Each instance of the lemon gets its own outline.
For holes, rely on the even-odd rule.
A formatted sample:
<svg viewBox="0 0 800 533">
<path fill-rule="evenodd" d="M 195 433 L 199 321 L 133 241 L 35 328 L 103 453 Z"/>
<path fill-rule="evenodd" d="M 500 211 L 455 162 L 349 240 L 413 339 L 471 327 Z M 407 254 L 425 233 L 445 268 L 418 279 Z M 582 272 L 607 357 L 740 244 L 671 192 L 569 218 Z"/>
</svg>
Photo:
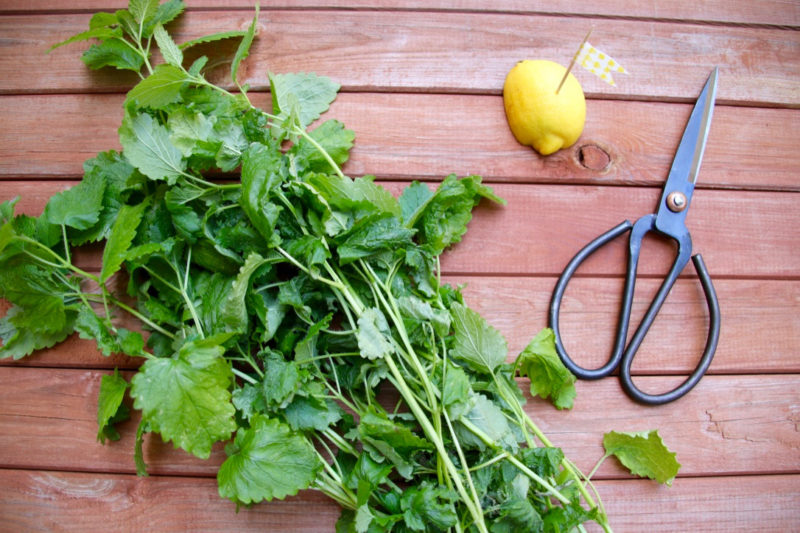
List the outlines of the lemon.
<svg viewBox="0 0 800 533">
<path fill-rule="evenodd" d="M 556 91 L 566 71 L 565 67 L 555 62 L 544 60 L 526 60 L 518 62 L 509 72 L 504 83 L 503 95 L 505 111 L 510 128 L 516 139 L 523 145 L 531 146 L 542 155 L 548 155 L 574 144 L 580 136 L 585 125 L 586 107 L 583 91 L 577 79 L 570 73 L 558 93 Z"/>
</svg>

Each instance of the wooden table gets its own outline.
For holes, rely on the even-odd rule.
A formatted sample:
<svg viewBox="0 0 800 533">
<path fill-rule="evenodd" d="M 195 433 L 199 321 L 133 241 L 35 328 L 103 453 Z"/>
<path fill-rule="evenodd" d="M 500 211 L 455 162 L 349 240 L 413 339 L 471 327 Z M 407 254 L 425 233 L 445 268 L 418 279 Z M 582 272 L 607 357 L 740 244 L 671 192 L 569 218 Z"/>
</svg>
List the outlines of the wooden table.
<svg viewBox="0 0 800 533">
<path fill-rule="evenodd" d="M 602 454 L 602 432 L 657 429 L 683 466 L 672 488 L 631 477 L 611 458 L 596 473 L 597 484 L 615 531 L 784 531 L 800 529 L 800 135 L 800 2 L 785 0 L 677 0 L 673 2 L 532 0 L 523 1 L 280 0 L 262 3 L 259 36 L 240 76 L 253 87 L 255 103 L 266 107 L 267 72 L 313 71 L 336 79 L 344 88 L 329 114 L 356 131 L 356 145 L 344 171 L 353 176 L 371 173 L 391 187 L 415 179 L 435 182 L 449 173 L 482 175 L 508 203 L 507 207 L 479 206 L 465 240 L 442 260 L 447 281 L 466 284 L 466 300 L 506 335 L 514 355 L 547 323 L 547 305 L 557 275 L 582 244 L 622 220 L 652 212 L 692 105 L 713 65 L 720 68 L 717 107 L 688 225 L 715 281 L 722 309 L 721 342 L 707 377 L 685 398 L 661 407 L 644 407 L 628 400 L 615 379 L 579 383 L 574 409 L 565 413 L 534 399 L 527 406 L 554 442 L 586 472 Z M 144 443 L 151 477 L 137 478 L 132 460 L 135 422 L 123 424 L 121 441 L 103 446 L 96 441 L 96 397 L 101 375 L 138 364 L 122 357 L 104 358 L 89 341 L 74 339 L 18 362 L 2 361 L 0 377 L 0 531 L 333 531 L 338 507 L 315 492 L 235 512 L 235 505 L 218 497 L 214 475 L 225 454 L 218 446 L 209 461 L 200 461 L 153 438 Z M 27 1 L 1 0 L 0 11 L 0 202 L 20 194 L 19 211 L 37 216 L 49 196 L 82 178 L 81 162 L 101 151 L 116 148 L 123 96 L 135 79 L 115 72 L 91 72 L 80 62 L 80 44 L 45 53 L 50 45 L 86 28 L 91 12 L 124 7 L 122 0 Z M 506 125 L 500 93 L 506 72 L 521 58 L 543 58 L 566 64 L 590 27 L 592 42 L 618 59 L 628 70 L 613 88 L 583 69 L 575 72 L 587 95 L 587 124 L 577 145 L 545 158 L 515 142 Z M 649 391 L 670 387 L 693 368 L 705 341 L 707 313 L 697 279 L 689 268 L 674 290 L 635 364 L 636 382 Z M 585 263 L 566 297 L 563 328 L 570 350 L 591 365 L 609 352 L 625 252 L 621 241 Z M 196 0 L 173 30 L 178 42 L 209 32 L 246 27 L 253 14 L 250 0 Z M 655 238 L 648 242 L 634 312 L 641 316 L 673 249 Z M 78 257 L 88 267 L 97 267 L 97 252 Z"/>
</svg>

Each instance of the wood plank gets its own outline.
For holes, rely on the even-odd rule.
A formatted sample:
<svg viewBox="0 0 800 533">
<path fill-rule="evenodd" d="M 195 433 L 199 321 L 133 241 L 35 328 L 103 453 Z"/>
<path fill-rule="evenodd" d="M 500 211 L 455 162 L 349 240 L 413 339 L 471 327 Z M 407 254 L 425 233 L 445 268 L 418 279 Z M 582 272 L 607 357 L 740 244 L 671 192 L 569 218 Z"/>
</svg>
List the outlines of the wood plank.
<svg viewBox="0 0 800 533">
<path fill-rule="evenodd" d="M 509 202 L 505 207 L 483 202 L 476 208 L 473 220 L 463 241 L 442 255 L 442 268 L 445 273 L 472 274 L 559 275 L 569 260 L 587 243 L 626 218 L 634 220 L 653 211 L 660 197 L 661 189 L 637 187 L 578 187 L 555 185 L 522 185 L 501 183 L 494 185 L 494 191 Z M 717 190 L 697 190 L 687 222 L 692 235 L 695 253 L 702 253 L 712 277 L 793 278 L 800 276 L 800 234 L 793 229 L 800 226 L 800 210 L 796 209 L 796 194 Z M 6 181 L 0 193 L 0 202 L 20 195 L 17 212 L 38 216 L 50 195 L 74 183 L 68 181 L 48 182 Z M 620 237 L 586 261 L 578 271 L 580 275 L 620 276 L 624 273 L 626 245 Z M 673 260 L 674 252 L 671 244 L 654 239 L 647 240 L 639 271 L 644 276 L 662 275 Z M 85 268 L 98 268 L 100 249 L 91 247 L 87 254 L 75 254 L 75 261 Z M 397 194 L 405 184 L 400 182 L 384 182 L 387 188 Z"/>
<path fill-rule="evenodd" d="M 800 363 L 794 350 L 800 343 L 800 322 L 786 318 L 800 316 L 800 281 L 733 280 L 723 279 L 715 282 L 722 309 L 720 343 L 710 369 L 709 374 L 754 373 L 800 373 Z M 465 300 L 505 336 L 508 342 L 510 360 L 517 356 L 539 330 L 547 325 L 548 307 L 555 278 L 446 276 L 444 281 L 453 285 L 465 284 Z M 706 306 L 696 280 L 684 279 L 676 285 L 644 343 L 633 367 L 634 374 L 688 374 L 693 370 L 703 349 L 707 334 Z M 569 287 L 562 306 L 561 332 L 568 352 L 576 361 L 587 367 L 599 367 L 605 362 L 611 349 L 622 285 L 621 279 L 597 278 L 577 278 Z M 63 343 L 18 361 L 0 360 L 0 365 L 70 368 L 137 368 L 141 360 L 120 356 L 104 357 L 92 342 L 73 335 Z M 633 324 L 641 317 L 658 285 L 657 279 L 643 279 L 634 298 Z M 0 314 L 4 314 L 7 306 L 0 299 Z M 134 327 L 133 319 L 125 327 Z"/>
<path fill-rule="evenodd" d="M 699 33 L 695 24 L 535 15 L 422 12 L 345 11 L 265 10 L 260 23 L 263 37 L 255 41 L 249 60 L 242 65 L 239 78 L 258 91 L 268 87 L 267 72 L 312 71 L 333 77 L 349 91 L 415 91 L 499 94 L 507 71 L 520 59 L 541 58 L 567 63 L 589 27 L 596 25 L 595 39 L 631 73 L 614 88 L 587 72 L 577 74 L 588 96 L 621 99 L 693 100 L 713 65 L 719 65 L 722 74 L 717 98 L 723 103 L 800 107 L 800 90 L 795 81 L 800 65 L 800 32 L 769 28 L 708 25 Z M 135 83 L 135 77 L 113 72 L 90 72 L 80 60 L 79 45 L 65 46 L 45 55 L 48 46 L 86 29 L 89 15 L 33 15 L 0 17 L 0 32 L 8 43 L 0 60 L 0 93 L 121 91 Z M 188 13 L 175 25 L 173 34 L 178 43 L 208 33 L 247 27 L 252 15 L 247 11 L 212 12 L 197 11 Z M 215 54 L 232 54 L 235 43 L 215 45 Z M 229 73 L 223 68 L 214 80 L 226 81 Z"/>
<path fill-rule="evenodd" d="M 528 401 L 526 410 L 555 445 L 587 473 L 603 454 L 602 435 L 606 430 L 639 431 L 657 429 L 670 449 L 676 452 L 683 476 L 699 476 L 768 473 L 800 473 L 800 436 L 798 432 L 800 409 L 795 392 L 800 383 L 800 374 L 753 376 L 706 376 L 694 390 L 679 401 L 655 408 L 635 404 L 624 395 L 615 379 L 577 383 L 578 394 L 574 409 L 568 412 L 558 411 L 545 401 Z M 132 456 L 136 421 L 125 422 L 120 428 L 122 440 L 104 446 L 96 442 L 96 396 L 102 372 L 68 369 L 0 367 L 0 467 L 11 468 L 92 471 L 130 473 L 134 470 Z M 146 442 L 145 457 L 153 474 L 213 475 L 225 456 L 221 445 L 215 446 L 209 461 L 203 461 L 163 443 L 157 435 Z M 646 391 L 664 390 L 675 385 L 676 377 L 639 377 L 636 382 Z M 616 461 L 605 461 L 598 472 L 600 478 L 627 476 Z"/>
<path fill-rule="evenodd" d="M 157 523 L 159 532 L 235 530 L 239 532 L 290 531 L 297 533 L 314 533 L 333 530 L 340 510 L 333 502 L 313 491 L 304 491 L 283 501 L 263 503 L 236 511 L 234 504 L 219 498 L 214 479 L 152 476 L 144 479 L 126 475 L 73 473 L 69 472 L 5 470 L 0 478 L 0 488 L 5 496 L 0 503 L 0 515 L 5 519 L 0 531 L 72 531 L 105 533 L 111 524 L 120 533 L 144 531 Z M 727 533 L 734 530 L 791 531 L 800 521 L 800 476 L 748 476 L 711 479 L 695 478 L 679 479 L 670 489 L 644 480 L 597 481 L 597 487 L 601 494 L 612 526 L 617 531 L 636 531 L 645 522 L 652 533 L 680 531 L 688 523 L 707 533 Z"/>
<path fill-rule="evenodd" d="M 687 104 L 589 100 L 584 134 L 574 147 L 543 158 L 531 149 L 518 144 L 509 131 L 500 96 L 360 93 L 341 93 L 326 117 L 340 120 L 356 133 L 356 143 L 344 170 L 352 175 L 375 174 L 384 179 L 438 179 L 450 173 L 482 175 L 486 181 L 585 183 L 662 186 L 692 106 Z M 122 95 L 28 95 L 0 96 L 0 115 L 5 123 L 0 138 L 0 179 L 31 178 L 79 178 L 84 161 L 102 151 L 120 148 L 117 131 L 122 118 Z M 800 138 L 800 110 L 717 106 L 699 181 L 700 186 L 758 189 L 800 190 L 800 164 L 794 139 Z M 265 109 L 269 106 L 266 93 L 252 95 L 254 104 Z M 766 160 L 770 161 L 770 173 L 762 172 Z M 592 154 L 603 160 L 591 163 Z"/>
<path fill-rule="evenodd" d="M 790 0 L 761 0 L 757 1 L 737 0 L 675 0 L 671 2 L 637 2 L 632 4 L 624 0 L 610 0 L 600 3 L 577 3 L 570 0 L 497 0 L 488 6 L 483 0 L 461 0 L 457 2 L 442 0 L 285 0 L 281 2 L 270 2 L 268 9 L 349 9 L 439 11 L 509 12 L 525 14 L 540 13 L 558 13 L 566 16 L 577 15 L 725 23 L 756 24 L 783 26 L 800 26 L 800 7 Z M 26 13 L 59 11 L 69 13 L 84 11 L 112 10 L 128 7 L 125 0 L 83 0 L 70 2 L 69 6 L 60 6 L 46 0 L 0 0 L 0 13 Z M 190 0 L 186 9 L 252 9 L 254 2 L 249 0 Z"/>
</svg>

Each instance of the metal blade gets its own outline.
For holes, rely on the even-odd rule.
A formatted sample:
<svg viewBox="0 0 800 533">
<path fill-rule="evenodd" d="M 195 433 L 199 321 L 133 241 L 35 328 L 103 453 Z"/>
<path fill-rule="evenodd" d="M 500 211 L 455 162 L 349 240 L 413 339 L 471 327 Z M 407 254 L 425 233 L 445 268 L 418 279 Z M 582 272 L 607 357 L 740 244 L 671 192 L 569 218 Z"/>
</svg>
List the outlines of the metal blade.
<svg viewBox="0 0 800 533">
<path fill-rule="evenodd" d="M 694 107 L 676 153 L 670 173 L 669 180 L 677 179 L 682 175 L 693 184 L 696 182 L 704 152 L 711 123 L 716 95 L 718 68 L 714 67 Z"/>
</svg>

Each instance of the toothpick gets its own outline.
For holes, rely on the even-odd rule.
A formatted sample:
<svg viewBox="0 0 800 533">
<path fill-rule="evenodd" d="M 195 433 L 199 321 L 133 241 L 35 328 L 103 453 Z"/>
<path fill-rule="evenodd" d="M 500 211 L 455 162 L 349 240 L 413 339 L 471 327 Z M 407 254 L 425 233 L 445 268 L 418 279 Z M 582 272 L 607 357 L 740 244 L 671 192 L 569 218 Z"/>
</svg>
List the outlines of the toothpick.
<svg viewBox="0 0 800 533">
<path fill-rule="evenodd" d="M 556 91 L 556 94 L 558 94 L 563 85 L 566 80 L 578 57 L 584 45 L 588 40 L 593 28 L 590 28 L 583 40 L 579 46 L 570 63 L 563 77 L 560 82 Z"/>
</svg>

